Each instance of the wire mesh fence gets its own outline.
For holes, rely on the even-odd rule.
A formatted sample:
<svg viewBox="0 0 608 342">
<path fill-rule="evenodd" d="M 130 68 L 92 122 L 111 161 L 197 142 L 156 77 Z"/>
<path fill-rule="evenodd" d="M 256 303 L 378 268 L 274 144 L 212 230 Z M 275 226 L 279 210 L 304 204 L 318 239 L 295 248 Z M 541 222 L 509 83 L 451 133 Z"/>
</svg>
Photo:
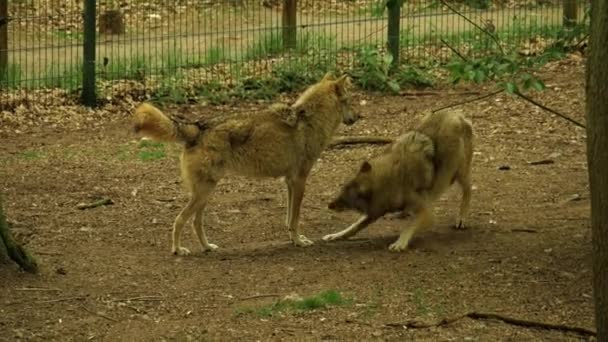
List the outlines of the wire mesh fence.
<svg viewBox="0 0 608 342">
<path fill-rule="evenodd" d="M 291 82 L 313 78 L 329 70 L 351 70 L 365 58 L 385 58 L 389 28 L 390 3 L 402 0 L 142 0 L 105 1 L 84 0 L 0 0 L 0 92 L 34 94 L 41 89 L 61 89 L 67 92 L 79 94 L 83 86 L 83 65 L 92 64 L 95 76 L 94 91 L 101 99 L 128 94 L 134 96 L 181 97 L 196 96 L 236 82 L 247 82 L 254 89 L 261 78 L 279 77 L 284 89 L 289 90 Z M 502 49 L 511 52 L 532 54 L 552 44 L 571 21 L 575 25 L 584 21 L 587 1 L 557 0 L 465 0 L 461 1 L 413 0 L 405 1 L 398 12 L 396 38 L 400 64 L 428 68 L 448 61 L 458 55 L 473 57 L 496 51 L 498 41 Z M 95 8 L 94 37 L 85 37 L 85 22 L 83 15 L 87 2 Z M 95 61 L 85 61 L 83 53 L 86 40 L 94 42 Z"/>
</svg>

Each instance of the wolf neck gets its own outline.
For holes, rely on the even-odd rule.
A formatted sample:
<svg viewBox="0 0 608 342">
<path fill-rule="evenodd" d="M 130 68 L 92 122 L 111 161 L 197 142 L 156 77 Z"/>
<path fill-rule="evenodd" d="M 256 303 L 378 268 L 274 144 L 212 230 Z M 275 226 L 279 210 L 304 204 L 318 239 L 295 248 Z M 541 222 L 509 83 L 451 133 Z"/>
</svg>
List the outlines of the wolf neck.
<svg viewBox="0 0 608 342">
<path fill-rule="evenodd" d="M 306 136 L 307 136 L 321 143 L 325 146 L 329 143 L 335 131 L 341 122 L 341 118 L 337 112 L 328 111 L 321 107 L 316 107 L 308 120 L 309 123 L 306 128 Z"/>
</svg>

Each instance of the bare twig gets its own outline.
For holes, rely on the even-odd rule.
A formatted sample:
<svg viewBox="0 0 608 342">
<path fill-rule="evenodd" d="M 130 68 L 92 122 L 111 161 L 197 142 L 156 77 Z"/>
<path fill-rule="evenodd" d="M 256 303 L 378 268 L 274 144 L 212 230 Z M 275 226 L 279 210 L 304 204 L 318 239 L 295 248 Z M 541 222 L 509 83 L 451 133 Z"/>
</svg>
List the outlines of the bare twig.
<svg viewBox="0 0 608 342">
<path fill-rule="evenodd" d="M 453 47 L 449 44 L 442 38 L 439 40 L 445 45 L 453 52 L 463 60 L 466 61 L 468 61 L 468 59 L 463 56 L 457 49 Z"/>
<path fill-rule="evenodd" d="M 256 295 L 240 298 L 241 301 L 244 301 L 254 299 L 263 298 L 276 297 L 280 297 L 280 294 L 276 294 L 272 293 L 274 294 L 262 294 Z"/>
<path fill-rule="evenodd" d="M 113 302 L 121 302 L 140 301 L 160 301 L 164 300 L 164 297 L 162 296 L 138 296 L 140 297 L 136 297 L 121 299 L 115 299 L 111 301 Z"/>
<path fill-rule="evenodd" d="M 35 303 L 39 304 L 52 303 L 67 301 L 78 300 L 83 300 L 87 298 L 83 296 L 74 296 L 72 297 L 67 297 L 54 299 L 48 300 L 38 301 Z"/>
<path fill-rule="evenodd" d="M 354 41 L 355 43 L 365 40 L 375 34 L 386 29 L 387 25 L 383 25 L 383 26 L 367 35 Z"/>
<path fill-rule="evenodd" d="M 440 2 L 450 10 L 467 21 L 493 39 L 500 51 L 503 56 L 505 53 L 497 37 L 486 29 L 482 27 L 454 8 L 445 2 L 445 0 L 440 0 Z"/>
<path fill-rule="evenodd" d="M 552 109 L 547 107 L 519 92 L 515 92 L 514 94 L 523 99 L 541 108 L 570 122 L 582 128 L 586 128 L 587 127 L 583 124 L 571 118 Z"/>
<path fill-rule="evenodd" d="M 533 233 L 537 233 L 538 231 L 533 229 L 519 228 L 515 228 L 510 230 L 513 232 L 520 232 Z"/>
<path fill-rule="evenodd" d="M 385 324 L 386 327 L 408 328 L 415 329 L 421 329 L 444 326 L 451 324 L 464 318 L 468 318 L 478 320 L 497 320 L 508 324 L 530 328 L 550 330 L 555 330 L 563 332 L 577 333 L 583 336 L 595 336 L 597 335 L 595 331 L 585 328 L 560 324 L 547 323 L 520 319 L 494 313 L 470 312 L 466 314 L 450 318 L 446 318 L 434 323 L 427 323 L 416 321 L 408 321 L 404 323 L 393 323 Z"/>
<path fill-rule="evenodd" d="M 115 203 L 111 200 L 112 199 L 106 198 L 90 203 L 81 203 L 76 206 L 78 209 L 82 210 L 94 208 L 107 205 L 111 205 Z"/>
<path fill-rule="evenodd" d="M 61 292 L 61 290 L 60 289 L 52 288 L 47 288 L 29 287 L 25 287 L 23 288 L 16 288 L 15 291 L 29 291 L 52 292 Z"/>
<path fill-rule="evenodd" d="M 93 311 L 87 308 L 86 306 L 82 305 L 81 304 L 81 308 L 89 313 L 93 314 L 108 320 L 115 322 L 119 322 L 117 319 L 113 318 L 101 313 Z"/>
<path fill-rule="evenodd" d="M 446 109 L 478 101 L 487 98 L 491 97 L 503 92 L 505 90 L 501 89 L 492 92 L 472 99 L 459 102 L 451 104 L 432 110 L 433 113 Z"/>
<path fill-rule="evenodd" d="M 62 253 L 54 252 L 37 251 L 36 250 L 36 254 L 40 255 L 55 256 L 63 256 L 63 254 Z"/>
<path fill-rule="evenodd" d="M 343 136 L 341 137 L 337 137 L 333 139 L 329 146 L 334 147 L 341 145 L 368 144 L 378 144 L 382 145 L 392 143 L 395 139 L 385 137 L 375 136 Z"/>
</svg>

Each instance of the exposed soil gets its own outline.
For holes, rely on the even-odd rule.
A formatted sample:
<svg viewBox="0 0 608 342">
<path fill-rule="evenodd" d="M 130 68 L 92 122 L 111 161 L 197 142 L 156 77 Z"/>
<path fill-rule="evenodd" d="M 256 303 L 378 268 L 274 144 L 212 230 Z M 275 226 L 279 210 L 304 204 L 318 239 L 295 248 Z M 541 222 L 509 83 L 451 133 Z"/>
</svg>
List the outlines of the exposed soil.
<svg viewBox="0 0 608 342">
<path fill-rule="evenodd" d="M 21 134 L 3 133 L 0 146 L 0 184 L 14 232 L 37 258 L 42 270 L 40 275 L 23 274 L 11 266 L 0 269 L 0 341 L 100 340 L 113 341 L 164 340 L 295 340 L 560 341 L 580 340 L 578 335 L 518 327 L 495 321 L 464 319 L 440 328 L 408 329 L 386 325 L 413 320 L 431 322 L 472 311 L 494 312 L 524 319 L 592 328 L 594 324 L 591 279 L 591 240 L 584 130 L 505 94 L 463 106 L 475 126 L 476 140 L 473 171 L 474 193 L 468 231 L 450 229 L 457 212 L 460 192 L 452 188 L 436 206 L 437 222 L 433 228 L 416 235 L 409 251 L 393 254 L 387 249 L 408 219 L 384 218 L 350 241 L 323 243 L 319 238 L 353 223 L 355 213 L 334 214 L 325 208 L 330 198 L 363 159 L 377 152 L 379 147 L 361 146 L 328 150 L 321 157 L 309 178 L 302 214 L 303 232 L 317 243 L 309 249 L 290 246 L 284 223 L 286 192 L 281 180 L 260 180 L 231 176 L 222 181 L 206 211 L 205 222 L 210 240 L 220 246 L 219 251 L 178 258 L 170 254 L 171 223 L 187 199 L 179 183 L 176 146 L 165 146 L 166 158 L 142 161 L 141 148 L 129 129 L 128 117 L 122 112 L 95 128 L 37 127 L 37 131 L 22 129 Z M 352 127 L 342 128 L 338 134 L 375 134 L 392 137 L 404 132 L 425 110 L 474 97 L 462 94 L 463 90 L 484 92 L 488 89 L 470 87 L 453 90 L 443 89 L 436 95 L 409 97 L 357 93 L 357 108 L 365 117 Z M 584 68 L 580 61 L 570 59 L 548 65 L 542 75 L 550 88 L 533 98 L 584 122 Z M 274 297 L 245 300 L 249 296 L 265 294 L 309 296 L 333 288 L 352 300 L 350 304 L 311 311 L 281 313 L 269 318 L 242 312 L 244 308 L 273 304 Z M 76 204 L 111 197 L 114 205 L 79 211 Z M 184 245 L 196 251 L 192 232 L 184 235 Z M 553 163 L 529 164 L 549 158 Z"/>
</svg>

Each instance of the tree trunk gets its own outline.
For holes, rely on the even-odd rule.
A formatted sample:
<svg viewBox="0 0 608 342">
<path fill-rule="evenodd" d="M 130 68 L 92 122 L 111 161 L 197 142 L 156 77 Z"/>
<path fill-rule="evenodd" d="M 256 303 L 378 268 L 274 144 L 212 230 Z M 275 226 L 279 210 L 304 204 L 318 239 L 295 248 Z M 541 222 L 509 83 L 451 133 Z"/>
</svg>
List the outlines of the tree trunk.
<svg viewBox="0 0 608 342">
<path fill-rule="evenodd" d="M 593 0 L 592 4 L 590 36 L 590 53 L 587 63 L 587 87 L 586 91 L 587 115 L 587 151 L 588 167 L 591 201 L 591 216 L 593 247 L 593 286 L 594 290 L 597 337 L 598 341 L 608 341 L 608 170 L 608 82 L 608 46 L 606 42 L 608 38 L 608 3 L 603 0 Z"/>
<path fill-rule="evenodd" d="M 0 261 L 14 260 L 22 269 L 28 272 L 35 273 L 38 271 L 37 263 L 33 257 L 19 245 L 14 240 L 7 224 L 3 209 L 2 199 L 0 197 Z"/>
</svg>

